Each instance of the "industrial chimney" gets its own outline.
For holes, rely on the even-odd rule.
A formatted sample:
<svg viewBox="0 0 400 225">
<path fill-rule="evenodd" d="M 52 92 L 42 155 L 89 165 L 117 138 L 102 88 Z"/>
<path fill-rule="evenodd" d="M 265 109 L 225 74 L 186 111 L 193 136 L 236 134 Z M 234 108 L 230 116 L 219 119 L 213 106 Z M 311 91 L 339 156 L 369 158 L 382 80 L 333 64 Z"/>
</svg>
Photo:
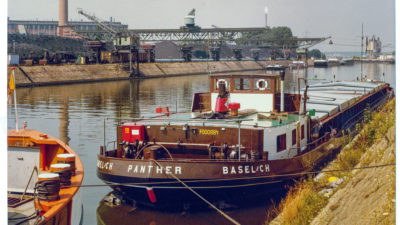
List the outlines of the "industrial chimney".
<svg viewBox="0 0 400 225">
<path fill-rule="evenodd" d="M 68 0 L 59 0 L 59 17 L 58 26 L 66 26 L 68 22 Z"/>
<path fill-rule="evenodd" d="M 265 13 L 265 27 L 269 26 L 268 25 L 267 23 L 268 11 L 268 7 L 265 7 L 264 11 Z"/>
</svg>

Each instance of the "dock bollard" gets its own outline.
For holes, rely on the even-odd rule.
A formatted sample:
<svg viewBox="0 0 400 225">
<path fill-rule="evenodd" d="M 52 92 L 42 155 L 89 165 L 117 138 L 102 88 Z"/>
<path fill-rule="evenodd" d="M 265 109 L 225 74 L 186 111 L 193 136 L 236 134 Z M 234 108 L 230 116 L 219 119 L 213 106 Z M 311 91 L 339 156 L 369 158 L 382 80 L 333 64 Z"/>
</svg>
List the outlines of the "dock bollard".
<svg viewBox="0 0 400 225">
<path fill-rule="evenodd" d="M 75 154 L 58 154 L 56 159 L 57 161 L 57 163 L 62 163 L 69 164 L 71 167 L 71 171 L 72 175 L 75 175 L 76 168 L 75 165 Z"/>
<path fill-rule="evenodd" d="M 36 183 L 36 187 L 39 199 L 43 201 L 50 201 L 59 200 L 60 182 L 59 174 L 55 173 L 42 173 L 38 175 L 38 182 Z"/>
<path fill-rule="evenodd" d="M 52 164 L 50 167 L 50 171 L 58 174 L 60 178 L 60 182 L 61 186 L 67 186 L 71 184 L 71 168 L 70 164 L 56 163 L 58 164 Z"/>
</svg>

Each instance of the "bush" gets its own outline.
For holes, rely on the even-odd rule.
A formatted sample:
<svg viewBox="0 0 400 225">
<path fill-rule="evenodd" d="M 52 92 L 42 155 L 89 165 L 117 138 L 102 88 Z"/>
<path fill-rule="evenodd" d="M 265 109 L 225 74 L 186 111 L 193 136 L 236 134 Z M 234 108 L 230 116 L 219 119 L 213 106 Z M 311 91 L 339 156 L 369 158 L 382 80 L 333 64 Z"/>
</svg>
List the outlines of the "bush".
<svg viewBox="0 0 400 225">
<path fill-rule="evenodd" d="M 309 224 L 312 219 L 316 216 L 321 208 L 326 205 L 327 199 L 322 196 L 318 194 L 318 183 L 314 182 L 311 177 L 307 181 L 303 182 L 299 182 L 295 184 L 292 188 L 290 188 L 288 193 L 284 200 L 283 199 L 279 205 L 279 211 L 281 212 L 282 218 L 281 222 L 285 225 L 303 225 Z"/>
</svg>

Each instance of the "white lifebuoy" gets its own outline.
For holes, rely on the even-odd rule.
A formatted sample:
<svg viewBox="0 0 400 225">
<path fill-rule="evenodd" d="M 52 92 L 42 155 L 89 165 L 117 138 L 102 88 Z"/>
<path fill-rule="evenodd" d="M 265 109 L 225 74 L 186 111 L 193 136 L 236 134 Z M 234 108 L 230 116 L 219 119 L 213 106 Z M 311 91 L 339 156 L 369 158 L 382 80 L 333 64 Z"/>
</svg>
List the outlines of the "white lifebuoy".
<svg viewBox="0 0 400 225">
<path fill-rule="evenodd" d="M 225 88 L 228 89 L 229 89 L 228 86 L 228 82 L 224 79 L 218 79 L 217 82 L 217 83 L 216 85 L 218 90 L 219 85 L 220 82 L 224 82 L 225 84 Z"/>
<path fill-rule="evenodd" d="M 256 84 L 256 88 L 261 91 L 265 91 L 263 90 L 267 89 L 268 85 L 267 81 L 264 79 L 260 79 L 258 80 L 257 80 Z M 260 82 L 263 82 L 264 84 L 263 86 L 265 87 L 260 87 Z"/>
</svg>

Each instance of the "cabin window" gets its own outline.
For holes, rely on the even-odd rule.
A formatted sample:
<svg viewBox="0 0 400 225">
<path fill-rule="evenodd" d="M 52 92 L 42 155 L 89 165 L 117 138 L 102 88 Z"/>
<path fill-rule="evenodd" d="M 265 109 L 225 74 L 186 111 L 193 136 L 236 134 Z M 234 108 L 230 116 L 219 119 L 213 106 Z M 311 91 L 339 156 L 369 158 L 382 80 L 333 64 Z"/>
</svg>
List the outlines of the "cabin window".
<svg viewBox="0 0 400 225">
<path fill-rule="evenodd" d="M 226 87 L 226 90 L 229 91 L 230 82 L 229 84 L 230 79 L 228 78 L 218 78 L 214 80 L 215 88 L 215 90 L 218 90 L 218 87 L 219 83 L 225 83 Z"/>
<path fill-rule="evenodd" d="M 265 79 L 259 78 L 261 79 L 254 79 L 254 90 L 262 91 L 265 90 L 270 90 L 270 79 Z"/>
<path fill-rule="evenodd" d="M 235 90 L 250 90 L 250 80 L 245 78 L 236 78 L 234 79 L 235 85 Z"/>
<path fill-rule="evenodd" d="M 305 137 L 305 129 L 304 125 L 301 125 L 301 139 L 302 141 Z"/>
<path fill-rule="evenodd" d="M 282 151 L 286 149 L 286 134 L 282 134 L 282 135 L 277 136 L 277 152 L 278 152 Z"/>
<path fill-rule="evenodd" d="M 293 130 L 292 131 L 292 145 L 295 145 L 296 143 L 296 137 L 297 139 L 296 135 L 297 131 L 296 133 L 296 129 L 295 129 Z"/>
</svg>

